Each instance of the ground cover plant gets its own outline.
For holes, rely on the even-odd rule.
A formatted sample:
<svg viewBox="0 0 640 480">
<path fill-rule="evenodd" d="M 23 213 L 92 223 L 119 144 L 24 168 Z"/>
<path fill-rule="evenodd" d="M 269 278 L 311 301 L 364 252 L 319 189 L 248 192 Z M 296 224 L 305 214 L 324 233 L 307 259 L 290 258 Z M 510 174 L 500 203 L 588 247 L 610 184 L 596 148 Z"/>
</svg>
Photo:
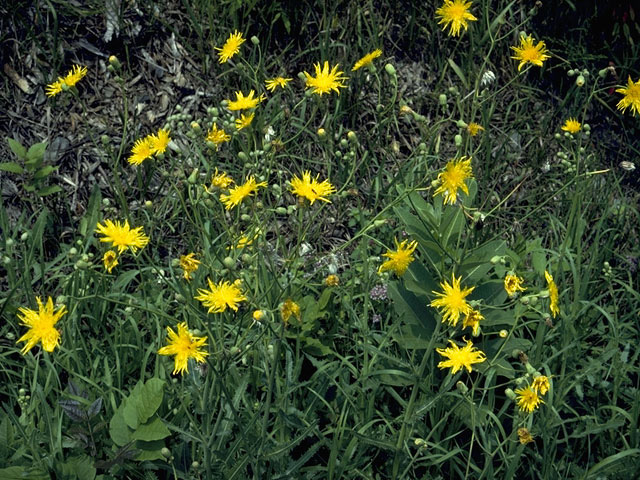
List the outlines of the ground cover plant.
<svg viewBox="0 0 640 480">
<path fill-rule="evenodd" d="M 416 2 L 274 2 L 185 0 L 181 2 L 19 2 L 0 6 L 3 68 L 0 223 L 0 479 L 429 478 L 633 478 L 640 469 L 639 319 L 637 170 L 640 106 L 639 25 L 631 2 L 542 3 L 495 0 Z"/>
</svg>

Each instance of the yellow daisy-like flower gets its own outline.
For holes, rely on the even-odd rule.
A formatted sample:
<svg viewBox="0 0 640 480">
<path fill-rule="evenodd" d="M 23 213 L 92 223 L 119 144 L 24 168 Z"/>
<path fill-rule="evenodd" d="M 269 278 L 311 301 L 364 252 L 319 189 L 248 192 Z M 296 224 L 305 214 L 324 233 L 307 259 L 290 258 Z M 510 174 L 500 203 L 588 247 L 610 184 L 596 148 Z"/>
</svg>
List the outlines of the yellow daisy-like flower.
<svg viewBox="0 0 640 480">
<path fill-rule="evenodd" d="M 471 136 L 475 137 L 480 131 L 484 131 L 485 129 L 480 124 L 473 122 L 472 122 L 467 125 L 467 130 Z"/>
<path fill-rule="evenodd" d="M 473 309 L 466 315 L 463 321 L 463 328 L 471 327 L 472 331 L 472 336 L 478 336 L 480 331 L 480 321 L 484 320 L 484 316 L 477 310 Z"/>
<path fill-rule="evenodd" d="M 206 140 L 211 142 L 215 144 L 217 150 L 220 144 L 231 140 L 231 136 L 226 133 L 224 129 L 219 129 L 216 123 L 214 123 L 211 129 L 206 136 Z"/>
<path fill-rule="evenodd" d="M 541 376 L 536 377 L 533 382 L 531 387 L 534 391 L 538 392 L 542 395 L 545 395 L 548 391 L 550 387 L 550 382 L 548 377 L 543 375 L 539 375 Z"/>
<path fill-rule="evenodd" d="M 581 130 L 581 123 L 579 122 L 574 118 L 568 118 L 565 122 L 565 124 L 560 128 L 564 131 L 566 131 L 572 134 L 575 134 Z"/>
<path fill-rule="evenodd" d="M 234 180 L 225 172 L 218 173 L 217 166 L 211 180 L 211 188 L 226 188 L 230 185 L 234 183 Z"/>
<path fill-rule="evenodd" d="M 631 107 L 631 110 L 634 116 L 638 113 L 640 113 L 640 79 L 634 83 L 629 75 L 627 86 L 616 89 L 616 93 L 621 93 L 624 97 L 617 103 L 617 108 L 624 113 L 627 108 Z"/>
<path fill-rule="evenodd" d="M 236 30 L 229 37 L 226 41 L 222 48 L 213 47 L 220 52 L 218 54 L 219 60 L 218 58 L 219 63 L 225 63 L 236 54 L 239 52 L 239 47 L 247 40 L 243 38 L 242 33 L 241 33 Z"/>
<path fill-rule="evenodd" d="M 170 135 L 169 137 L 170 132 L 169 130 L 159 129 L 157 134 L 148 136 L 151 148 L 153 154 L 164 153 L 167 147 L 171 140 Z"/>
<path fill-rule="evenodd" d="M 226 281 L 220 281 L 216 286 L 208 277 L 207 279 L 209 290 L 203 289 L 198 289 L 199 295 L 193 298 L 202 302 L 205 307 L 208 307 L 208 313 L 222 313 L 228 308 L 237 311 L 239 303 L 247 299 L 240 287 L 240 279 L 233 283 Z"/>
<path fill-rule="evenodd" d="M 358 60 L 353 66 L 352 71 L 355 71 L 363 67 L 371 65 L 372 61 L 382 55 L 382 49 L 377 49 L 367 54 Z"/>
<path fill-rule="evenodd" d="M 46 86 L 45 92 L 47 96 L 52 97 L 62 92 L 63 90 L 63 86 L 62 86 L 64 83 L 63 79 L 59 78 L 56 81 Z"/>
<path fill-rule="evenodd" d="M 293 78 L 287 78 L 281 77 L 280 76 L 272 79 L 268 79 L 265 81 L 266 87 L 270 92 L 274 92 L 275 91 L 277 87 L 281 87 L 283 90 L 292 79 Z"/>
<path fill-rule="evenodd" d="M 517 400 L 517 404 L 521 411 L 526 411 L 529 413 L 533 412 L 540 404 L 544 402 L 538 395 L 534 389 L 530 386 L 525 388 L 514 390 L 518 397 Z"/>
<path fill-rule="evenodd" d="M 152 157 L 154 152 L 154 146 L 152 141 L 150 137 L 145 137 L 145 138 L 136 140 L 134 146 L 132 147 L 131 154 L 128 159 L 128 163 L 132 165 L 139 165 L 145 160 Z"/>
<path fill-rule="evenodd" d="M 319 175 L 317 175 L 315 179 L 312 179 L 309 171 L 305 171 L 302 176 L 302 178 L 298 178 L 296 174 L 290 182 L 291 188 L 291 192 L 297 195 L 301 198 L 306 198 L 312 205 L 316 200 L 320 200 L 329 203 L 331 201 L 326 197 L 336 191 L 335 187 L 327 180 L 320 182 L 318 180 Z"/>
<path fill-rule="evenodd" d="M 314 64 L 315 72 L 315 78 L 306 72 L 303 72 L 306 78 L 306 84 L 307 88 L 312 88 L 312 92 L 321 95 L 334 91 L 339 94 L 339 88 L 345 88 L 346 86 L 343 82 L 349 78 L 341 75 L 345 72 L 338 71 L 339 63 L 330 69 L 328 61 L 325 61 L 322 68 L 320 67 L 320 63 Z"/>
<path fill-rule="evenodd" d="M 473 177 L 471 163 L 471 157 L 462 157 L 459 159 L 453 159 L 448 162 L 444 171 L 438 174 L 439 187 L 435 190 L 434 195 L 444 194 L 444 203 L 455 204 L 457 200 L 457 194 L 458 188 L 468 195 L 469 191 L 465 180 Z"/>
<path fill-rule="evenodd" d="M 534 441 L 533 435 L 531 434 L 527 428 L 523 427 L 519 428 L 518 427 L 517 433 L 519 440 L 520 443 L 524 445 Z"/>
<path fill-rule="evenodd" d="M 516 275 L 509 274 L 505 276 L 504 283 L 504 287 L 506 291 L 510 297 L 514 296 L 518 291 L 526 291 L 522 284 L 524 280 Z"/>
<path fill-rule="evenodd" d="M 437 353 L 449 359 L 438 363 L 438 368 L 451 368 L 451 373 L 452 375 L 464 367 L 469 373 L 472 372 L 472 365 L 475 364 L 484 362 L 486 360 L 486 356 L 482 351 L 475 349 L 471 341 L 467 340 L 466 344 L 463 348 L 459 348 L 452 340 L 448 340 L 451 346 L 444 349 L 440 348 L 436 348 Z"/>
<path fill-rule="evenodd" d="M 443 30 L 446 30 L 447 26 L 450 28 L 449 35 L 454 36 L 459 36 L 461 27 L 464 27 L 465 31 L 468 29 L 468 21 L 475 21 L 478 19 L 468 11 L 473 2 L 467 2 L 464 0 L 444 0 L 444 4 L 435 11 L 436 16 L 440 18 L 439 24 L 443 24 Z"/>
<path fill-rule="evenodd" d="M 334 274 L 329 274 L 324 280 L 324 284 L 329 287 L 335 287 L 339 285 L 340 281 L 338 276 Z"/>
<path fill-rule="evenodd" d="M 396 251 L 389 250 L 382 256 L 389 257 L 378 269 L 379 273 L 389 270 L 393 271 L 396 275 L 401 276 L 405 273 L 410 263 L 414 261 L 413 253 L 418 245 L 417 241 L 412 241 L 404 240 L 399 243 L 394 237 L 394 242 L 396 246 Z"/>
<path fill-rule="evenodd" d="M 196 337 L 189 332 L 185 321 L 177 325 L 177 333 L 173 331 L 170 327 L 167 327 L 168 338 L 167 345 L 159 349 L 157 353 L 161 355 L 175 356 L 173 374 L 178 374 L 188 373 L 188 359 L 193 358 L 196 362 L 205 363 L 205 357 L 210 354 L 201 348 L 207 345 L 207 337 Z"/>
<path fill-rule="evenodd" d="M 87 73 L 87 68 L 83 66 L 74 65 L 70 71 L 64 77 L 60 77 L 54 82 L 46 86 L 46 95 L 52 97 L 63 91 L 67 87 L 71 87 L 76 85 Z"/>
<path fill-rule="evenodd" d="M 243 93 L 240 91 L 235 92 L 236 100 L 227 100 L 228 103 L 227 108 L 232 111 L 242 110 L 254 108 L 260 104 L 265 98 L 263 94 L 258 97 L 254 98 L 255 92 L 254 90 L 250 90 L 249 94 L 245 97 Z"/>
<path fill-rule="evenodd" d="M 229 189 L 229 194 L 220 194 L 220 199 L 228 210 L 238 205 L 246 198 L 256 192 L 257 192 L 258 188 L 267 186 L 266 182 L 257 183 L 253 175 L 250 178 L 246 180 L 244 184 Z"/>
<path fill-rule="evenodd" d="M 117 266 L 119 262 L 118 261 L 116 252 L 112 250 L 106 251 L 103 257 L 103 262 L 104 266 L 108 273 L 111 273 L 112 269 L 116 266 Z"/>
<path fill-rule="evenodd" d="M 547 282 L 550 296 L 550 310 L 554 318 L 556 317 L 559 312 L 558 302 L 559 300 L 559 296 L 557 287 L 552 276 L 549 272 L 545 270 L 545 278 Z"/>
<path fill-rule="evenodd" d="M 192 277 L 192 273 L 196 271 L 198 267 L 201 262 L 195 258 L 195 253 L 188 253 L 190 254 L 180 256 L 179 262 L 180 266 L 183 271 L 183 276 L 185 280 L 190 281 Z"/>
<path fill-rule="evenodd" d="M 550 58 L 544 41 L 540 41 L 534 46 L 534 40 L 530 34 L 528 37 L 520 36 L 520 46 L 512 46 L 511 48 L 514 50 L 515 54 L 512 58 L 520 61 L 518 68 L 518 72 L 528 63 L 541 67 L 544 61 Z"/>
<path fill-rule="evenodd" d="M 240 118 L 235 119 L 235 125 L 237 130 L 241 130 L 249 126 L 252 122 L 254 118 L 255 115 L 256 114 L 252 113 L 248 115 L 241 114 Z"/>
<path fill-rule="evenodd" d="M 36 297 L 38 308 L 37 312 L 28 308 L 20 307 L 18 317 L 22 325 L 30 329 L 16 342 L 27 342 L 20 351 L 23 355 L 33 348 L 38 342 L 42 342 L 42 347 L 46 352 L 51 352 L 59 345 L 60 339 L 60 332 L 55 328 L 55 324 L 59 321 L 62 316 L 68 312 L 63 304 L 58 311 L 54 311 L 53 299 L 49 296 L 46 305 L 43 305 L 40 298 Z"/>
<path fill-rule="evenodd" d="M 95 232 L 105 236 L 99 240 L 102 242 L 109 242 L 121 253 L 128 249 L 135 253 L 137 249 L 146 246 L 149 241 L 149 237 L 144 234 L 142 230 L 142 226 L 131 229 L 126 219 L 123 226 L 118 220 L 115 223 L 110 220 L 106 220 L 104 225 L 98 223 Z"/>
<path fill-rule="evenodd" d="M 442 321 L 447 322 L 454 327 L 459 320 L 461 315 L 467 315 L 472 311 L 472 307 L 466 302 L 465 298 L 473 291 L 475 287 L 471 287 L 463 289 L 460 288 L 461 277 L 457 279 L 453 273 L 451 285 L 445 280 L 439 284 L 444 292 L 431 292 L 440 297 L 431 302 L 430 306 L 440 309 L 440 312 L 443 316 Z"/>
<path fill-rule="evenodd" d="M 299 322 L 301 319 L 301 313 L 300 306 L 295 302 L 291 299 L 287 299 L 280 307 L 280 311 L 282 319 L 285 325 L 287 325 L 289 320 L 293 314 Z"/>
</svg>

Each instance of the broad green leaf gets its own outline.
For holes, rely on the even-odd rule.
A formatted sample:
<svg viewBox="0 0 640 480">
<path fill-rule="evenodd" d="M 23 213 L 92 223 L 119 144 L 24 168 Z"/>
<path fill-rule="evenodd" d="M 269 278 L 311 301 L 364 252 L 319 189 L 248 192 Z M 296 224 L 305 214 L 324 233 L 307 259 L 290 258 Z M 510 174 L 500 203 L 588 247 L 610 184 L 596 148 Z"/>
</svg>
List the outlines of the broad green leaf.
<svg viewBox="0 0 640 480">
<path fill-rule="evenodd" d="M 22 167 L 18 164 L 14 162 L 2 162 L 4 163 L 0 163 L 0 170 L 5 171 L 12 173 L 18 174 L 22 174 L 24 171 L 23 167 Z"/>
<path fill-rule="evenodd" d="M 61 465 L 61 468 L 64 478 L 75 478 L 79 480 L 91 480 L 95 479 L 96 473 L 96 469 L 93 465 L 92 459 L 86 455 L 80 455 L 82 456 L 71 457 Z"/>
<path fill-rule="evenodd" d="M 134 430 L 138 428 L 139 424 L 142 423 L 138 416 L 137 405 L 137 401 L 142 395 L 143 386 L 142 381 L 139 381 L 129 395 L 123 402 L 124 405 L 123 410 L 123 417 L 127 426 Z"/>
<path fill-rule="evenodd" d="M 128 427 L 124 419 L 124 402 L 116 411 L 110 421 L 109 426 L 109 434 L 116 445 L 123 446 L 131 441 L 131 431 Z"/>
<path fill-rule="evenodd" d="M 163 440 L 158 440 L 150 442 L 147 442 L 139 440 L 135 444 L 136 449 L 140 450 L 139 454 L 136 457 L 137 460 L 142 461 L 150 461 L 154 460 L 163 459 L 161 451 L 164 446 L 165 446 Z"/>
<path fill-rule="evenodd" d="M 25 147 L 19 142 L 18 141 L 11 138 L 7 139 L 10 148 L 14 154 L 20 158 L 20 159 L 25 160 L 27 153 L 27 151 Z"/>
<path fill-rule="evenodd" d="M 55 166 L 52 166 L 48 165 L 36 171 L 33 176 L 34 179 L 40 179 L 45 177 L 49 175 L 59 167 Z"/>
<path fill-rule="evenodd" d="M 388 286 L 388 293 L 393 302 L 394 308 L 396 312 L 404 323 L 396 336 L 396 340 L 400 342 L 403 347 L 414 349 L 427 348 L 436 326 L 436 321 L 430 308 L 426 307 L 426 300 L 417 296 L 403 287 L 400 282 L 391 282 Z"/>
<path fill-rule="evenodd" d="M 132 439 L 136 440 L 151 441 L 160 440 L 170 436 L 170 432 L 166 426 L 160 418 L 156 417 L 148 423 L 140 424 L 132 436 Z"/>
<path fill-rule="evenodd" d="M 30 147 L 26 154 L 26 159 L 25 163 L 30 165 L 35 166 L 42 162 L 47 145 L 47 142 L 40 142 L 35 144 Z"/>
<path fill-rule="evenodd" d="M 143 386 L 140 392 L 135 399 L 131 396 L 130 400 L 135 402 L 137 417 L 140 423 L 144 423 L 153 415 L 154 415 L 162 403 L 163 397 L 164 380 L 156 378 L 150 378 Z"/>
<path fill-rule="evenodd" d="M 45 196 L 57 193 L 63 190 L 60 186 L 56 185 L 52 185 L 43 188 L 38 191 L 39 196 Z"/>
</svg>

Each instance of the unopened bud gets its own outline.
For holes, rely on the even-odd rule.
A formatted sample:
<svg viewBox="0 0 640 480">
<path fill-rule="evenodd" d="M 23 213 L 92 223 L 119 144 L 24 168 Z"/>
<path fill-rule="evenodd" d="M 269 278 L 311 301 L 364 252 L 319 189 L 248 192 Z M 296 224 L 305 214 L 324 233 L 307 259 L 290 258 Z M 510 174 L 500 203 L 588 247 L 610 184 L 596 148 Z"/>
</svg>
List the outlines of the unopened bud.
<svg viewBox="0 0 640 480">
<path fill-rule="evenodd" d="M 396 72 L 395 68 L 392 64 L 388 63 L 389 64 L 386 64 L 384 68 L 385 68 L 386 73 L 391 76 L 394 77 L 396 76 Z"/>
<path fill-rule="evenodd" d="M 585 78 L 583 75 L 579 75 L 576 79 L 576 81 L 575 82 L 578 87 L 582 87 L 583 86 L 585 82 Z"/>
<path fill-rule="evenodd" d="M 259 46 L 260 41 L 258 37 L 254 35 L 254 36 L 250 37 L 252 38 L 250 39 L 253 44 L 257 46 L 258 44 Z"/>
</svg>

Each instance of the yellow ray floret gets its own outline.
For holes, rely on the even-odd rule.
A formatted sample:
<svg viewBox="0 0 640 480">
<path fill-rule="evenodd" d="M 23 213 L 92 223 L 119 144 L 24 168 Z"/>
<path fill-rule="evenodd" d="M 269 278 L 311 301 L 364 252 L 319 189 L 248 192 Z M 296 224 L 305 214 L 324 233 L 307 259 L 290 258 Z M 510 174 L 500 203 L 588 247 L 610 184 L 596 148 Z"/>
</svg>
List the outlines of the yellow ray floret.
<svg viewBox="0 0 640 480">
<path fill-rule="evenodd" d="M 220 52 L 218 52 L 218 59 L 219 63 L 225 63 L 236 54 L 239 52 L 239 47 L 247 40 L 243 38 L 242 33 L 235 31 L 229 36 L 222 48 L 213 47 Z"/>
<path fill-rule="evenodd" d="M 379 273 L 389 270 L 393 271 L 396 275 L 401 276 L 405 273 L 410 263 L 414 261 L 413 253 L 418 245 L 417 241 L 404 240 L 399 243 L 394 237 L 394 241 L 396 246 L 396 251 L 389 250 L 382 256 L 389 257 L 378 269 Z"/>
<path fill-rule="evenodd" d="M 448 359 L 439 362 L 438 367 L 443 369 L 446 368 L 451 368 L 451 374 L 454 374 L 462 368 L 466 368 L 469 373 L 472 372 L 472 365 L 475 364 L 484 362 L 486 358 L 485 354 L 474 347 L 471 341 L 466 340 L 466 345 L 460 349 L 452 340 L 449 339 L 450 347 L 444 349 L 440 348 L 436 348 L 437 353 Z"/>
<path fill-rule="evenodd" d="M 336 65 L 330 69 L 329 62 L 325 61 L 321 69 L 320 63 L 314 64 L 315 72 L 315 78 L 306 72 L 303 72 L 306 78 L 306 84 L 307 88 L 311 88 L 313 93 L 320 95 L 334 91 L 339 94 L 339 88 L 346 88 L 344 81 L 348 79 L 348 78 L 341 75 L 345 72 L 338 71 L 339 64 Z"/>
<path fill-rule="evenodd" d="M 445 280 L 440 283 L 442 292 L 431 292 L 439 297 L 431 302 L 430 306 L 439 309 L 442 316 L 442 321 L 446 322 L 455 327 L 461 315 L 468 315 L 472 310 L 472 308 L 465 299 L 476 287 L 461 289 L 461 277 L 456 279 L 455 274 L 452 274 L 452 283 L 450 284 Z"/>
<path fill-rule="evenodd" d="M 188 373 L 188 361 L 191 357 L 197 362 L 201 363 L 205 362 L 205 357 L 209 355 L 203 348 L 207 345 L 207 337 L 198 337 L 191 334 L 188 329 L 186 322 L 183 322 L 177 325 L 177 333 L 168 326 L 167 331 L 168 336 L 167 345 L 158 350 L 159 355 L 175 356 L 173 374 L 179 374 Z"/>
<path fill-rule="evenodd" d="M 472 2 L 467 2 L 464 0 L 444 0 L 444 4 L 435 11 L 436 17 L 440 18 L 439 24 L 443 24 L 443 31 L 449 26 L 449 35 L 454 36 L 459 36 L 462 27 L 464 27 L 465 31 L 468 29 L 468 22 L 478 20 L 475 16 L 469 12 Z"/>
<path fill-rule="evenodd" d="M 525 37 L 523 36 L 520 37 L 520 45 L 510 47 L 514 50 L 515 54 L 512 58 L 520 61 L 518 68 L 518 72 L 528 63 L 541 67 L 543 66 L 543 62 L 550 57 L 546 48 L 544 41 L 539 41 L 535 46 L 533 37 L 530 35 Z"/>
<path fill-rule="evenodd" d="M 62 316 L 68 312 L 63 304 L 58 311 L 54 311 L 53 299 L 49 296 L 45 307 L 40 298 L 36 297 L 38 308 L 37 312 L 28 308 L 20 307 L 18 317 L 22 325 L 28 327 L 28 331 L 21 337 L 16 342 L 27 342 L 20 351 L 23 355 L 33 348 L 38 342 L 42 342 L 42 347 L 46 352 L 51 352 L 59 345 L 60 339 L 60 332 L 54 327 Z"/>
<path fill-rule="evenodd" d="M 143 248 L 149 242 L 149 238 L 142 231 L 142 226 L 131 229 L 126 219 L 123 225 L 118 220 L 115 223 L 110 220 L 106 220 L 104 225 L 98 223 L 95 231 L 105 236 L 99 240 L 102 242 L 110 242 L 114 248 L 117 248 L 120 254 L 129 248 L 134 254 L 138 248 Z"/>
<path fill-rule="evenodd" d="M 222 313 L 228 308 L 237 311 L 239 303 L 247 299 L 241 289 L 239 280 L 233 283 L 226 281 L 221 281 L 216 285 L 208 277 L 207 279 L 209 290 L 203 289 L 198 289 L 199 295 L 193 298 L 202 302 L 203 306 L 208 307 L 208 313 Z"/>
</svg>

